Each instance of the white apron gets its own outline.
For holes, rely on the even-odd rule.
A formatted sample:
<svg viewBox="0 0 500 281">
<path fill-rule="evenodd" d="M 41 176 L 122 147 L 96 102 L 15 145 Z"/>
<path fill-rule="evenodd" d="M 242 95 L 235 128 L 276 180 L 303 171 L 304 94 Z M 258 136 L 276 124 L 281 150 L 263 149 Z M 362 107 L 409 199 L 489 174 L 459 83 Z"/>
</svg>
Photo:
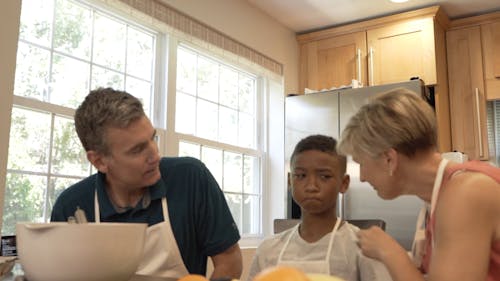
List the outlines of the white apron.
<svg viewBox="0 0 500 281">
<path fill-rule="evenodd" d="M 427 203 L 422 207 L 418 216 L 416 225 L 416 229 L 414 239 L 412 246 L 412 258 L 413 262 L 417 268 L 421 268 L 422 259 L 425 254 L 426 238 L 426 225 L 427 217 L 430 217 L 434 212 L 435 207 L 438 193 L 441 187 L 442 180 L 444 173 L 445 168 L 448 162 L 448 159 L 442 159 L 439 165 L 437 173 L 435 179 L 432 192 L 430 210 L 428 210 L 429 206 Z M 431 242 L 434 244 L 434 241 Z"/>
<path fill-rule="evenodd" d="M 334 239 L 336 233 L 341 221 L 338 217 L 336 223 L 332 231 L 326 255 L 324 260 L 315 260 L 311 261 L 299 260 L 283 260 L 283 256 L 293 235 L 295 234 L 299 235 L 299 228 L 300 224 L 296 225 L 287 238 L 286 242 L 281 251 L 278 258 L 277 264 L 280 265 L 290 266 L 301 270 L 306 273 L 325 274 L 330 275 L 330 262 L 329 262 Z"/>
<path fill-rule="evenodd" d="M 136 274 L 142 275 L 168 277 L 177 279 L 189 274 L 183 262 L 180 252 L 170 225 L 167 201 L 164 196 L 162 199 L 162 208 L 164 221 L 151 226 L 146 229 L 144 252 L 142 260 L 137 270 Z M 95 213 L 96 223 L 100 223 L 100 213 L 97 192 L 95 192 Z"/>
</svg>

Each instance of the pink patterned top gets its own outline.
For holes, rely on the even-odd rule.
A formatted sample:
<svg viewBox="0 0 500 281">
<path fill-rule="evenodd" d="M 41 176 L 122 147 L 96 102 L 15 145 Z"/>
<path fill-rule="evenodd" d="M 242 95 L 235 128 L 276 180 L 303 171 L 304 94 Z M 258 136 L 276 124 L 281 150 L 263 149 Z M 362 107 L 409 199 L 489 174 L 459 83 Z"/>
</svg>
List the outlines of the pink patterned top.
<svg viewBox="0 0 500 281">
<path fill-rule="evenodd" d="M 445 170 L 441 187 L 444 187 L 455 172 L 460 171 L 471 171 L 483 173 L 500 183 L 500 169 L 481 161 L 470 161 L 465 163 L 456 165 Z M 500 240 L 494 242 L 491 246 L 490 262 L 489 266 L 488 275 L 486 281 L 500 281 Z M 422 266 L 421 270 L 425 273 L 427 273 L 429 268 L 432 251 L 432 239 L 434 231 L 435 219 L 432 214 L 426 228 L 426 250 L 422 262 Z"/>
</svg>

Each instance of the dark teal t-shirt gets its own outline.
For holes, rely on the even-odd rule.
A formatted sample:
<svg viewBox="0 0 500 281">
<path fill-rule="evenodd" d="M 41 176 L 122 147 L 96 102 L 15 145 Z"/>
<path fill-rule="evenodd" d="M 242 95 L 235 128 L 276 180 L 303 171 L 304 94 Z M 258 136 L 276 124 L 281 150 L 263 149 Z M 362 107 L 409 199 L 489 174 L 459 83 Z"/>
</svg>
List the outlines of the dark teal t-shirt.
<svg viewBox="0 0 500 281">
<path fill-rule="evenodd" d="M 94 193 L 97 189 L 100 211 L 100 222 L 137 222 L 146 223 L 150 226 L 163 221 L 161 199 L 166 195 L 171 226 L 185 265 L 189 272 L 206 275 L 207 257 L 219 254 L 238 242 L 240 235 L 229 209 L 223 193 L 214 178 L 204 164 L 195 158 L 185 157 L 174 158 L 161 158 L 160 165 L 161 178 L 155 185 L 148 187 L 151 202 L 139 202 L 135 207 L 118 213 L 111 203 L 104 188 L 105 174 L 97 173 L 71 186 L 62 192 L 55 202 L 52 212 L 51 221 L 67 221 L 69 216 L 73 216 L 75 211 L 78 207 L 84 210 L 89 221 L 95 221 L 94 208 Z"/>
</svg>

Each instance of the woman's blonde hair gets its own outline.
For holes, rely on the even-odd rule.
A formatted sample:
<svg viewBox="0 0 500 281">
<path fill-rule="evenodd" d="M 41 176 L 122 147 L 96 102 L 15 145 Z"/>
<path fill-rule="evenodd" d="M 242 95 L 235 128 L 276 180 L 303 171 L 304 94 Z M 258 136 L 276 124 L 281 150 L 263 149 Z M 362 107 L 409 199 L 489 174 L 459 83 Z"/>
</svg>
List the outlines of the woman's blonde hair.
<svg viewBox="0 0 500 281">
<path fill-rule="evenodd" d="M 349 121 L 342 133 L 339 145 L 339 152 L 351 155 L 355 157 L 362 155 L 368 155 L 372 157 L 377 157 L 391 148 L 409 157 L 413 156 L 417 151 L 434 150 L 437 148 L 437 135 L 435 113 L 432 107 L 421 97 L 408 89 L 399 88 L 376 96 L 363 106 L 359 110 Z"/>
</svg>

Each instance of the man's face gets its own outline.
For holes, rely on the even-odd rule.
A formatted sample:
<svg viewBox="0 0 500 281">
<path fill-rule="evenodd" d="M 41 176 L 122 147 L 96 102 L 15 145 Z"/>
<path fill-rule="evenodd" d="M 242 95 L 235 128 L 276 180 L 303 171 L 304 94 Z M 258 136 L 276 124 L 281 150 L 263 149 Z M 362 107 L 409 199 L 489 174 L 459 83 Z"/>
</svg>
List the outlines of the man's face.
<svg viewBox="0 0 500 281">
<path fill-rule="evenodd" d="M 125 128 L 111 128 L 107 129 L 105 137 L 110 153 L 106 156 L 102 156 L 102 165 L 97 169 L 106 174 L 106 182 L 114 188 L 123 188 L 132 190 L 152 185 L 160 179 L 159 162 L 160 158 L 156 141 L 156 131 L 147 117 L 144 117 L 135 121 Z"/>
</svg>

